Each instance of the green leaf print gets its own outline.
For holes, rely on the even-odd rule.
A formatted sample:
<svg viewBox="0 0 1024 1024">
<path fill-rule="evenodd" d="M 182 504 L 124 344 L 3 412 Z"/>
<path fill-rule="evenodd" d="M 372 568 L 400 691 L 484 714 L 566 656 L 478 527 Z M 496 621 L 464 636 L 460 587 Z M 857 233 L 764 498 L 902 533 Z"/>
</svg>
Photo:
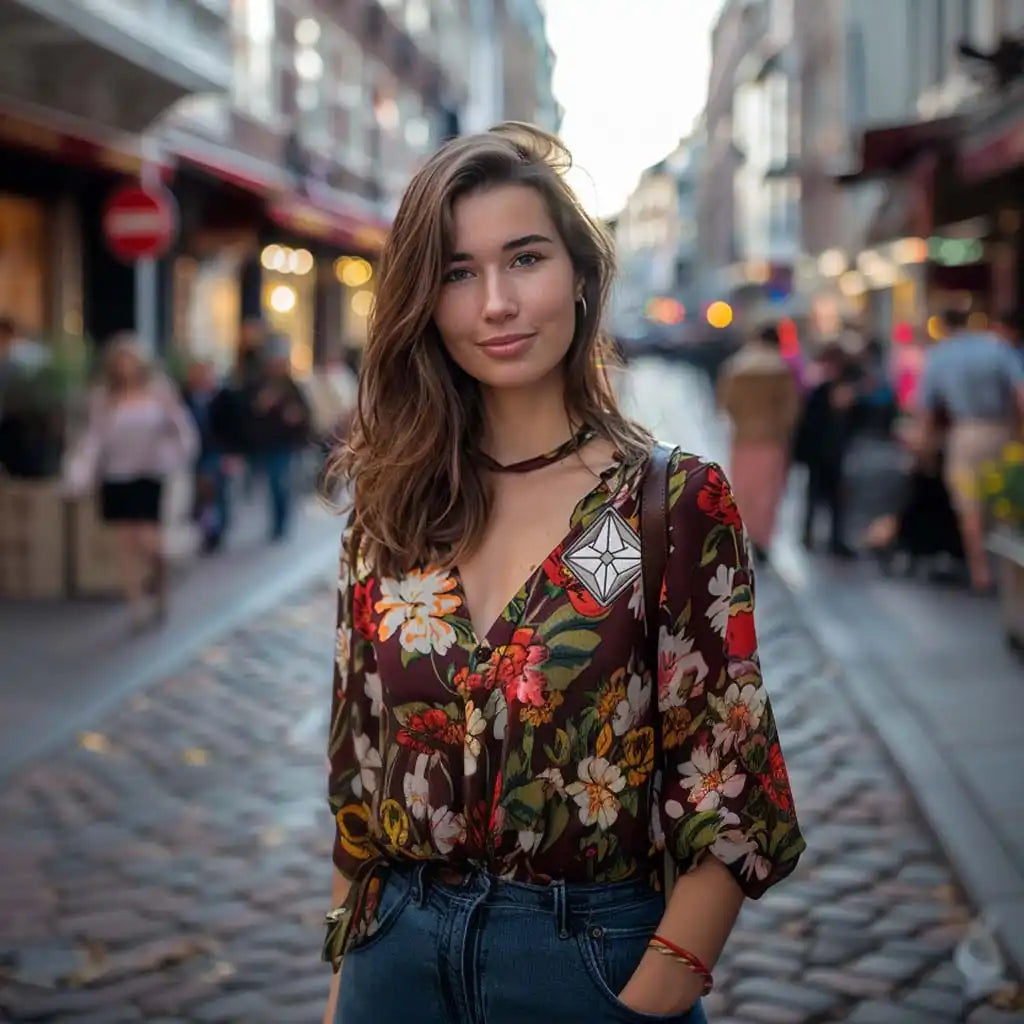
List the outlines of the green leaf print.
<svg viewBox="0 0 1024 1024">
<path fill-rule="evenodd" d="M 546 642 L 552 637 L 566 630 L 584 628 L 589 620 L 581 617 L 571 603 L 567 601 L 559 606 L 549 617 L 539 624 L 539 629 Z"/>
<path fill-rule="evenodd" d="M 685 486 L 689 473 L 685 470 L 680 470 L 672 475 L 669 482 L 668 501 L 668 508 L 674 508 Z"/>
<path fill-rule="evenodd" d="M 532 762 L 535 733 L 534 727 L 531 723 L 527 723 L 524 728 L 523 733 L 523 740 L 521 745 L 522 755 L 524 766 L 528 768 Z"/>
<path fill-rule="evenodd" d="M 511 780 L 520 777 L 524 774 L 526 764 L 518 747 L 510 747 L 506 759 L 503 773 L 506 784 Z"/>
<path fill-rule="evenodd" d="M 717 838 L 720 818 L 717 811 L 710 810 L 696 813 L 682 825 L 680 840 L 686 853 L 694 853 L 707 847 Z"/>
<path fill-rule="evenodd" d="M 546 829 L 546 836 L 541 849 L 546 850 L 558 840 L 568 826 L 571 818 L 571 810 L 568 804 L 562 798 L 556 798 L 557 802 L 548 804 L 548 819 Z"/>
<path fill-rule="evenodd" d="M 411 702 L 406 704 L 398 705 L 394 709 L 394 715 L 400 725 L 407 726 L 410 720 L 414 715 L 421 714 L 433 707 L 432 704 L 421 702 Z"/>
<path fill-rule="evenodd" d="M 639 799 L 639 790 L 635 789 L 628 789 L 619 794 L 619 801 L 621 809 L 627 812 L 634 818 L 638 817 Z"/>
<path fill-rule="evenodd" d="M 718 555 L 718 548 L 723 539 L 730 533 L 730 528 L 722 524 L 718 524 L 711 529 L 705 539 L 702 550 L 701 567 L 706 567 L 717 559 Z"/>
<path fill-rule="evenodd" d="M 591 654 L 601 641 L 600 632 L 590 623 L 588 628 L 574 628 L 561 631 L 553 635 L 546 631 L 544 635 L 550 651 L 554 657 L 561 659 L 574 655 Z"/>
<path fill-rule="evenodd" d="M 568 764 L 570 759 L 570 740 L 566 731 L 560 728 L 556 730 L 554 746 L 544 745 L 544 752 L 549 762 L 555 766 L 562 767 Z"/>
<path fill-rule="evenodd" d="M 534 779 L 526 784 L 516 787 L 507 793 L 502 802 L 505 813 L 505 828 L 519 831 L 533 828 L 543 811 L 548 786 L 545 779 Z"/>
</svg>

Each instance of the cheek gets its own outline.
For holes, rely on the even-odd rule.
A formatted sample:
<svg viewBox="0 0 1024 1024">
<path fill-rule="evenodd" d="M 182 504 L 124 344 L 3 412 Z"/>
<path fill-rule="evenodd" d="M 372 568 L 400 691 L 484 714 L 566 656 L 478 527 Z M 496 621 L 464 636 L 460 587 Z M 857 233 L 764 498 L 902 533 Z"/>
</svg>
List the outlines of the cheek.
<svg viewBox="0 0 1024 1024">
<path fill-rule="evenodd" d="M 458 348 L 473 331 L 474 319 L 472 311 L 472 305 L 467 296 L 468 289 L 462 289 L 462 294 L 453 289 L 442 297 L 435 309 L 433 319 L 445 347 L 450 352 Z"/>
</svg>

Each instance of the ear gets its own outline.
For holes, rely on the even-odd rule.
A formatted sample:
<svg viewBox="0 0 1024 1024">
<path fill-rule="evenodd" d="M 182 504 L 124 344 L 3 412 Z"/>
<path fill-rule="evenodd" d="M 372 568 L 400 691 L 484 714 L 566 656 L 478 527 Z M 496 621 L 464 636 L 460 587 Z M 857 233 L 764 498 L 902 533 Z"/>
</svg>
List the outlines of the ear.
<svg viewBox="0 0 1024 1024">
<path fill-rule="evenodd" d="M 584 297 L 585 289 L 585 280 L 582 276 L 578 276 L 575 280 L 574 285 L 574 301 L 579 302 Z"/>
</svg>

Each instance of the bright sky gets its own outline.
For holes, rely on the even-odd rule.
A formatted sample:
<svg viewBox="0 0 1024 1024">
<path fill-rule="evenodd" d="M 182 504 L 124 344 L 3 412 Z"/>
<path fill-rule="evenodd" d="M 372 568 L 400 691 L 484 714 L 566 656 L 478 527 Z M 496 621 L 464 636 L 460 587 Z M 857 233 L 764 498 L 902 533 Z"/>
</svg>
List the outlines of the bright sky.
<svg viewBox="0 0 1024 1024">
<path fill-rule="evenodd" d="M 548 38 L 557 56 L 553 90 L 566 111 L 561 134 L 574 156 L 573 183 L 588 209 L 605 217 L 619 211 L 634 187 L 641 171 L 666 155 L 693 126 L 704 105 L 710 61 L 710 31 L 723 0 L 546 0 Z"/>
</svg>

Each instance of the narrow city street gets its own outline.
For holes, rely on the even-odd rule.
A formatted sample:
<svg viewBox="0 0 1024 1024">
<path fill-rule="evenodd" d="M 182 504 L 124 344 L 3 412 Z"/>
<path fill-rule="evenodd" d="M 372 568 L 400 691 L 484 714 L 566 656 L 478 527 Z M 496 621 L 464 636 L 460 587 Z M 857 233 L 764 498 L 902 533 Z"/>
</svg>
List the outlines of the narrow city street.
<svg viewBox="0 0 1024 1024">
<path fill-rule="evenodd" d="M 324 748 L 333 642 L 333 559 L 326 559 L 318 578 L 283 604 L 264 610 L 201 648 L 188 664 L 124 700 L 47 757 L 31 761 L 3 787 L 0 804 L 0 1019 L 45 1024 L 318 1024 L 328 983 L 328 969 L 318 960 L 322 917 L 328 899 L 332 824 L 324 798 Z M 782 541 L 779 574 L 769 568 L 758 577 L 758 615 L 763 661 L 809 847 L 794 878 L 745 908 L 716 974 L 717 987 L 706 1002 L 712 1024 L 957 1024 L 1022 1024 L 1024 1014 L 965 1004 L 951 954 L 976 913 L 897 765 L 852 697 L 844 666 L 822 642 L 794 580 L 813 578 Z M 723 442 L 706 391 L 685 370 L 641 363 L 623 384 L 629 405 L 665 439 L 723 459 Z M 911 659 L 919 637 L 905 640 Z"/>
</svg>

